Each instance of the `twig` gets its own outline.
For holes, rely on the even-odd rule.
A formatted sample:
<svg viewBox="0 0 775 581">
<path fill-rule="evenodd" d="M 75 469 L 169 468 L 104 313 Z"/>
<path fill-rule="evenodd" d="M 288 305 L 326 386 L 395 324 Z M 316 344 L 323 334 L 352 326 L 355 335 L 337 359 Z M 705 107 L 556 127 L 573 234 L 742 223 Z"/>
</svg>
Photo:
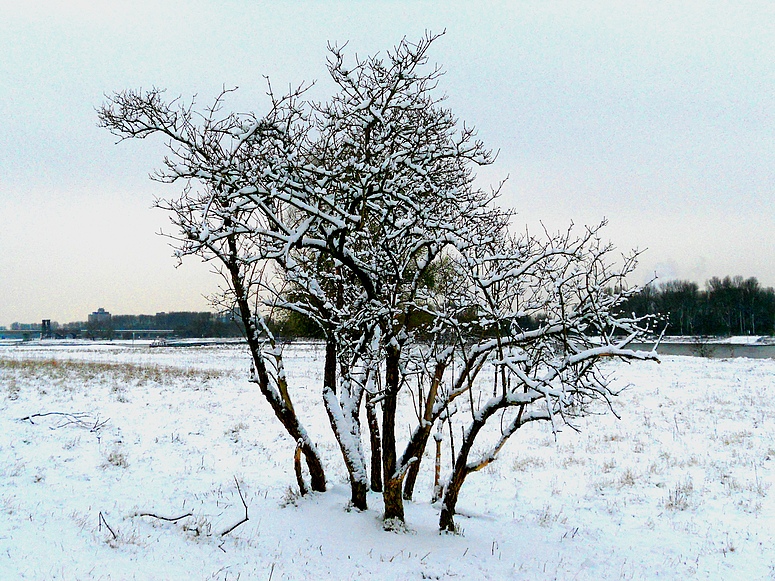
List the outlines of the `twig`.
<svg viewBox="0 0 775 581">
<path fill-rule="evenodd" d="M 100 510 L 98 518 L 98 530 L 102 530 L 101 529 L 103 523 L 105 526 L 112 535 L 114 540 L 117 540 L 117 536 L 116 534 L 106 521 L 104 516 L 102 512 Z"/>
<path fill-rule="evenodd" d="M 246 503 L 240 487 L 236 477 L 233 477 L 241 500 L 245 510 L 245 514 L 244 518 L 229 528 L 222 532 L 220 536 L 224 536 L 230 533 L 243 524 L 249 520 L 248 515 L 248 507 Z"/>
<path fill-rule="evenodd" d="M 142 517 L 151 517 L 156 519 L 165 521 L 170 522 L 176 522 L 184 518 L 189 517 L 194 514 L 190 512 L 180 516 L 171 518 L 157 515 L 153 513 L 140 513 L 139 516 Z"/>
<path fill-rule="evenodd" d="M 19 421 L 29 421 L 32 425 L 36 424 L 32 420 L 32 418 L 44 417 L 54 415 L 63 416 L 67 418 L 70 422 L 79 421 L 79 418 L 88 415 L 83 412 L 77 412 L 73 414 L 64 412 L 47 412 L 43 413 L 37 413 L 29 415 L 19 419 Z"/>
<path fill-rule="evenodd" d="M 97 417 L 94 424 L 90 430 L 90 432 L 95 432 L 97 431 L 106 425 L 110 418 L 106 419 L 108 420 L 100 421 L 99 417 Z"/>
</svg>

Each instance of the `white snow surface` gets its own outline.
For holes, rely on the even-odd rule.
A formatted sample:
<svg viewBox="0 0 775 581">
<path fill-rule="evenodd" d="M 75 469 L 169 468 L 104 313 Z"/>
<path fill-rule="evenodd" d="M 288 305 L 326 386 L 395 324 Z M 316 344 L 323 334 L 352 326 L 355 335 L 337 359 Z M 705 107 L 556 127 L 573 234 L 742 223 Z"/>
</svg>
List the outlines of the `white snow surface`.
<svg viewBox="0 0 775 581">
<path fill-rule="evenodd" d="M 629 387 L 614 401 L 621 420 L 609 413 L 585 418 L 554 436 L 548 424 L 526 426 L 513 437 L 494 464 L 467 478 L 459 503 L 459 536 L 437 533 L 438 505 L 431 505 L 432 459 L 425 457 L 413 502 L 406 505 L 408 532 L 384 532 L 380 519 L 381 496 L 370 494 L 368 512 L 347 511 L 349 488 L 339 450 L 331 434 L 321 396 L 323 347 L 303 343 L 285 347 L 286 367 L 294 403 L 325 461 L 330 490 L 298 498 L 292 464 L 294 445 L 248 378 L 249 359 L 240 345 L 160 348 L 124 343 L 97 345 L 65 341 L 0 345 L 0 579 L 275 579 L 773 579 L 775 570 L 775 360 L 663 357 L 663 362 L 607 363 L 619 387 Z M 219 534 L 243 518 L 242 491 L 250 519 L 226 536 Z M 80 424 L 61 414 L 20 419 L 48 412 L 85 413 Z M 172 523 L 141 513 L 170 517 L 192 514 Z M 410 419 L 411 404 L 404 400 L 401 412 Z"/>
</svg>

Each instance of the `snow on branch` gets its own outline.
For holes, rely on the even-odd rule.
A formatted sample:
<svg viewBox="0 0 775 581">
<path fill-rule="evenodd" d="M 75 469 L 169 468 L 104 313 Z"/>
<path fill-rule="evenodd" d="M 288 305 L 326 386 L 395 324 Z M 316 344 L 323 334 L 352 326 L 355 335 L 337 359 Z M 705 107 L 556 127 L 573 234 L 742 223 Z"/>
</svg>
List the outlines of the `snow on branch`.
<svg viewBox="0 0 775 581">
<path fill-rule="evenodd" d="M 385 519 L 403 519 L 400 489 L 409 497 L 433 425 L 444 422 L 450 427 L 450 447 L 456 455 L 445 495 L 441 528 L 451 528 L 457 494 L 467 474 L 489 464 L 520 426 L 537 420 L 550 421 L 554 431 L 601 399 L 612 410 L 610 381 L 599 369 L 605 359 L 655 360 L 657 355 L 628 348 L 650 331 L 653 319 L 620 314 L 622 303 L 635 292 L 626 282 L 637 262 L 637 252 L 615 258 L 613 246 L 603 239 L 604 223 L 552 233 L 515 232 L 515 212 L 496 206 L 502 185 L 483 191 L 475 182 L 475 169 L 493 163 L 496 155 L 479 140 L 473 127 L 458 120 L 437 91 L 443 70 L 428 63 L 431 46 L 442 35 L 427 33 L 414 43 L 405 38 L 383 55 L 347 58 L 345 46 L 328 46 L 327 69 L 335 90 L 326 101 L 306 101 L 306 85 L 276 96 L 269 85 L 270 104 L 264 114 L 227 112 L 230 89 L 224 89 L 204 111 L 179 98 L 166 101 L 163 90 L 117 92 L 99 109 L 99 122 L 121 139 L 161 136 L 167 143 L 167 154 L 154 179 L 184 185 L 178 197 L 155 202 L 168 213 L 176 231 L 171 237 L 177 258 L 194 255 L 215 264 L 226 285 L 219 301 L 240 315 L 252 356 L 252 378 L 296 444 L 296 468 L 303 452 L 313 477 L 313 489 L 325 490 L 325 479 L 317 452 L 294 410 L 281 352 L 266 317 L 303 317 L 324 337 L 326 353 L 322 401 L 349 472 L 354 507 L 365 508 L 368 485 L 359 414 L 365 395 L 371 442 L 384 476 Z M 399 393 L 409 392 L 417 416 L 401 454 L 395 421 Z M 492 429 L 498 414 L 503 424 L 477 461 L 468 458 L 480 434 Z M 453 443 L 452 418 L 461 429 Z M 375 416 L 376 405 L 382 410 L 381 426 Z"/>
</svg>

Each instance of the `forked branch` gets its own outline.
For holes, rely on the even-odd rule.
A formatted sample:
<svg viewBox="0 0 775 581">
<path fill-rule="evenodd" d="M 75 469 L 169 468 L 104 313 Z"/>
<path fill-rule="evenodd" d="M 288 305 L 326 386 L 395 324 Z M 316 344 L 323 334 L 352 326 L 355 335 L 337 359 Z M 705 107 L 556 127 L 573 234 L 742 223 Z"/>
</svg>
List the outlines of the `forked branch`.
<svg viewBox="0 0 775 581">
<path fill-rule="evenodd" d="M 235 484 L 245 511 L 244 516 L 240 521 L 223 531 L 220 536 L 224 536 L 232 532 L 237 528 L 249 520 L 248 513 L 248 507 L 245 500 L 243 495 L 238 481 L 236 477 L 234 477 Z"/>
</svg>

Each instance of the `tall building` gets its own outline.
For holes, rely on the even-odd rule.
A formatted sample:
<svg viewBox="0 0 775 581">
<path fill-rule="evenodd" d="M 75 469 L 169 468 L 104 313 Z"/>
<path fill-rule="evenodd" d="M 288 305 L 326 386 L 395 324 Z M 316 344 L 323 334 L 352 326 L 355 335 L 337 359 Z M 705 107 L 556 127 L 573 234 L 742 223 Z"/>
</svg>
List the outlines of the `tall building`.
<svg viewBox="0 0 775 581">
<path fill-rule="evenodd" d="M 102 325 L 110 323 L 112 316 L 110 312 L 105 311 L 101 306 L 98 310 L 88 315 L 88 323 L 91 325 Z"/>
</svg>

